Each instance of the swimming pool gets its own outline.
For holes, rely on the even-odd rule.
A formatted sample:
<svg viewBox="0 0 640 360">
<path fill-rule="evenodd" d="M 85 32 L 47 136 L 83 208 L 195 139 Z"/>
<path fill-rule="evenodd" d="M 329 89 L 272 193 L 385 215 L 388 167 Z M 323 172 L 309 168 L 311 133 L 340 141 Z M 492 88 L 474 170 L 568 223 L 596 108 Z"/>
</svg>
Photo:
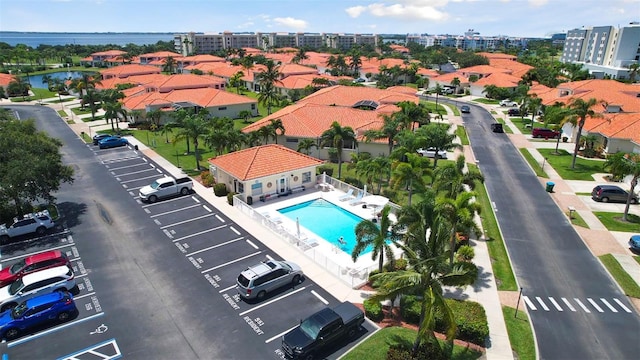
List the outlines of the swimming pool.
<svg viewBox="0 0 640 360">
<path fill-rule="evenodd" d="M 317 199 L 280 209 L 277 211 L 295 222 L 297 218 L 301 226 L 307 229 L 348 254 L 351 255 L 352 251 L 356 244 L 355 228 L 363 219 L 323 199 Z M 342 236 L 345 244 L 341 244 L 338 240 Z M 369 253 L 372 249 L 368 248 L 362 254 Z"/>
</svg>

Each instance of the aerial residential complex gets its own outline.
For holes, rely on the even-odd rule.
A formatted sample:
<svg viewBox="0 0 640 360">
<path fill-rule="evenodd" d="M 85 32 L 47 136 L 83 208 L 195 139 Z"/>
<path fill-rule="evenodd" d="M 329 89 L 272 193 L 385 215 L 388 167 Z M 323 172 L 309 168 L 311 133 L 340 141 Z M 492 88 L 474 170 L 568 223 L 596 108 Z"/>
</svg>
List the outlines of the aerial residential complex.
<svg viewBox="0 0 640 360">
<path fill-rule="evenodd" d="M 591 27 L 585 27 L 568 31 L 561 60 L 563 62 L 583 64 L 595 78 L 609 77 L 613 79 L 626 79 L 629 75 L 629 65 L 637 64 L 640 59 L 640 22 L 634 22 L 624 27 L 605 26 Z"/>
</svg>

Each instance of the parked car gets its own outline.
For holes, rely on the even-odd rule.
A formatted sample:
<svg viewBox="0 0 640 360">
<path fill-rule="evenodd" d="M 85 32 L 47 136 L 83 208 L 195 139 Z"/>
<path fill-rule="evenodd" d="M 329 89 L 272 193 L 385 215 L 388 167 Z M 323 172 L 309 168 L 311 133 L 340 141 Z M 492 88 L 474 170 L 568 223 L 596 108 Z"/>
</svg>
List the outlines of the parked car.
<svg viewBox="0 0 640 360">
<path fill-rule="evenodd" d="M 535 138 L 542 138 L 547 139 L 551 138 L 556 139 L 560 137 L 560 132 L 558 131 L 546 128 L 535 128 L 535 126 L 532 130 L 532 137 Z"/>
<path fill-rule="evenodd" d="M 156 180 L 152 184 L 142 187 L 139 191 L 139 196 L 142 201 L 146 201 L 153 203 L 159 199 L 179 195 L 187 195 L 192 191 L 193 185 L 193 181 L 188 177 L 175 178 L 170 176 L 167 176 Z"/>
<path fill-rule="evenodd" d="M 470 113 L 470 107 L 466 105 L 462 105 L 460 108 L 460 112 L 463 113 Z"/>
<path fill-rule="evenodd" d="M 520 116 L 520 110 L 517 108 L 512 108 L 508 110 L 508 115 L 511 116 Z"/>
<path fill-rule="evenodd" d="M 593 188 L 591 195 L 593 200 L 601 202 L 621 202 L 626 203 L 629 193 L 623 189 L 618 186 L 612 185 L 598 185 Z M 634 194 L 631 199 L 631 204 L 638 204 L 638 196 Z"/>
<path fill-rule="evenodd" d="M 0 311 L 3 312 L 18 305 L 19 302 L 44 294 L 56 291 L 68 291 L 76 287 L 76 283 L 74 273 L 68 266 L 60 266 L 36 272 L 27 275 L 0 289 Z"/>
<path fill-rule="evenodd" d="M 268 260 L 252 266 L 248 268 L 239 275 L 237 279 L 236 289 L 242 298 L 247 299 L 255 299 L 262 300 L 267 294 L 267 293 L 287 285 L 295 285 L 301 282 L 303 273 L 300 267 L 292 262 L 282 261 Z"/>
<path fill-rule="evenodd" d="M 503 99 L 505 100 L 500 101 L 499 105 L 505 107 L 514 107 L 518 106 L 518 103 L 514 101 L 507 99 Z"/>
<path fill-rule="evenodd" d="M 128 141 L 124 138 L 117 136 L 111 136 L 98 141 L 98 145 L 100 149 L 104 149 L 109 148 L 124 146 L 128 145 Z"/>
<path fill-rule="evenodd" d="M 100 141 L 104 139 L 113 136 L 109 134 L 97 134 L 92 137 L 93 143 L 93 145 L 98 145 Z"/>
<path fill-rule="evenodd" d="M 640 252 L 640 235 L 633 235 L 630 237 L 629 244 L 631 250 L 635 251 Z"/>
<path fill-rule="evenodd" d="M 0 336 L 4 339 L 10 340 L 16 338 L 22 333 L 27 332 L 31 329 L 42 325 L 48 322 L 63 322 L 68 320 L 72 315 L 77 313 L 78 311 L 72 296 L 69 292 L 64 291 L 60 291 L 34 297 L 21 303 L 14 308 L 6 311 L 0 314 Z"/>
<path fill-rule="evenodd" d="M 17 217 L 13 219 L 13 223 L 8 226 L 5 224 L 0 225 L 0 243 L 4 244 L 8 242 L 10 238 L 12 238 L 23 235 L 34 233 L 41 236 L 45 234 L 47 230 L 53 228 L 55 225 L 52 218 L 47 210 L 43 210 L 43 211 L 25 214 L 21 217 Z"/>
<path fill-rule="evenodd" d="M 421 148 L 416 151 L 423 156 L 431 158 L 435 158 L 436 156 L 440 159 L 446 159 L 447 157 L 447 152 L 443 150 L 436 151 L 436 149 L 434 148 L 430 148 L 424 149 Z"/>
<path fill-rule="evenodd" d="M 504 126 L 500 123 L 493 123 L 492 122 L 491 127 L 492 132 L 497 133 L 502 133 L 504 132 L 503 127 Z"/>
<path fill-rule="evenodd" d="M 58 250 L 52 250 L 28 256 L 10 266 L 0 270 L 0 287 L 5 286 L 28 274 L 58 266 L 70 266 L 68 257 L 62 252 Z"/>
</svg>

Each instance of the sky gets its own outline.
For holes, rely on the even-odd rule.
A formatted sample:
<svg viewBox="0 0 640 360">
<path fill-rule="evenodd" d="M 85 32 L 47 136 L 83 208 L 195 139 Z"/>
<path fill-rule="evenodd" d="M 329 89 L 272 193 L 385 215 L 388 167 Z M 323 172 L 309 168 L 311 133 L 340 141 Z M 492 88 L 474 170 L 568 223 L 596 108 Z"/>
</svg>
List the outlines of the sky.
<svg viewBox="0 0 640 360">
<path fill-rule="evenodd" d="M 0 31 L 63 32 L 158 32 L 181 33 L 191 32 L 218 33 L 225 31 L 238 32 L 323 32 L 377 34 L 442 34 L 461 35 L 470 28 L 485 36 L 503 35 L 529 37 L 543 37 L 577 28 L 593 26 L 624 26 L 634 21 L 640 21 L 640 0 L 0 0 Z"/>
</svg>

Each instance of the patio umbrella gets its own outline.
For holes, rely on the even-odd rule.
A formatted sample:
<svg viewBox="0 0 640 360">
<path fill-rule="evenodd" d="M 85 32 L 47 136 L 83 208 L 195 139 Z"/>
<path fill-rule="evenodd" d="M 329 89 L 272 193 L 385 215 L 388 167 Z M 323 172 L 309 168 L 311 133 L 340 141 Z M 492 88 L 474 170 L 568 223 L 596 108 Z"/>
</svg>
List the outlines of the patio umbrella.
<svg viewBox="0 0 640 360">
<path fill-rule="evenodd" d="M 297 216 L 296 218 L 296 222 L 297 238 L 299 239 L 301 235 L 300 228 L 299 218 Z"/>
<path fill-rule="evenodd" d="M 368 205 L 376 207 L 382 207 L 388 203 L 389 199 L 383 196 L 379 195 L 370 195 L 363 197 L 362 201 Z"/>
</svg>

